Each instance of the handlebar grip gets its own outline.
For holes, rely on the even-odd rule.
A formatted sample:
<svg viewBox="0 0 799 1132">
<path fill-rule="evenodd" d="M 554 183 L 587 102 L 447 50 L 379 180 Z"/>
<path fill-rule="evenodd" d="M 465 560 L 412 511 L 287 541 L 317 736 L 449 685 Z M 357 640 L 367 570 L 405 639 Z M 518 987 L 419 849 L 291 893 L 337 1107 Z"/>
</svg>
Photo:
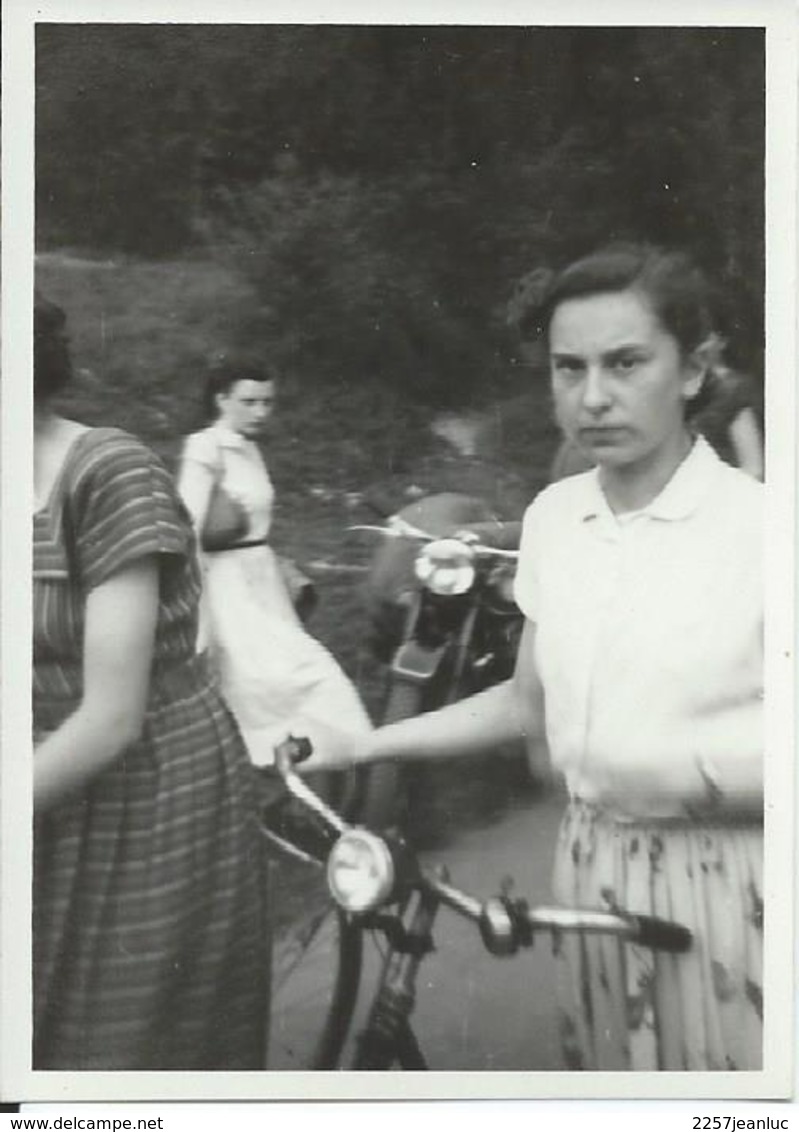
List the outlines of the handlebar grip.
<svg viewBox="0 0 799 1132">
<path fill-rule="evenodd" d="M 295 765 L 308 759 L 312 753 L 313 749 L 310 740 L 306 737 L 295 737 L 289 734 L 275 749 L 276 763 L 278 770 L 282 767 L 289 771 Z"/>
<path fill-rule="evenodd" d="M 681 924 L 646 915 L 637 915 L 633 917 L 637 928 L 634 938 L 635 942 L 654 950 L 675 953 L 684 953 L 691 948 L 693 940 L 692 933 Z"/>
<path fill-rule="evenodd" d="M 305 761 L 311 756 L 313 748 L 310 740 L 306 737 L 295 738 L 294 736 L 289 736 L 289 741 L 294 744 L 294 749 L 292 753 L 293 761 L 297 763 Z"/>
</svg>

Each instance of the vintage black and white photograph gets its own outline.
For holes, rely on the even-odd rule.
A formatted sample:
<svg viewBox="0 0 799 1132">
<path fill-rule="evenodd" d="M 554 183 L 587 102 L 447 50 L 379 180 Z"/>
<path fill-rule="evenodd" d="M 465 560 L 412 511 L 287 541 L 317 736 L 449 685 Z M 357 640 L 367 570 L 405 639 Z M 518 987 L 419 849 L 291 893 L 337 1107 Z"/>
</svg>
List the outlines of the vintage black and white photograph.
<svg viewBox="0 0 799 1132">
<path fill-rule="evenodd" d="M 768 971 L 791 954 L 792 868 L 764 874 L 771 827 L 789 848 L 793 723 L 771 726 L 769 670 L 784 688 L 793 657 L 770 667 L 767 645 L 794 641 L 791 617 L 770 633 L 765 578 L 784 586 L 792 562 L 770 560 L 769 541 L 793 436 L 793 351 L 774 362 L 773 342 L 792 344 L 793 297 L 787 289 L 788 330 L 769 317 L 771 247 L 794 229 L 768 213 L 773 59 L 767 48 L 778 3 L 727 18 L 721 2 L 690 23 L 653 24 L 653 5 L 618 23 L 477 21 L 258 21 L 95 17 L 87 4 L 30 20 L 31 241 L 25 298 L 28 388 L 3 392 L 29 406 L 32 431 L 32 713 L 15 844 L 30 923 L 24 986 L 29 1015 L 15 1046 L 38 1097 L 57 1080 L 77 1098 L 120 1097 L 141 1077 L 143 1097 L 200 1070 L 198 1096 L 296 1096 L 299 1079 L 317 1096 L 367 1096 L 386 1070 L 393 1096 L 413 1095 L 423 1070 L 468 1079 L 474 1096 L 501 1079 L 513 1095 L 666 1095 L 674 1073 L 688 1094 L 782 1096 L 789 1092 L 791 970 Z M 790 540 L 794 500 L 781 497 Z"/>
</svg>

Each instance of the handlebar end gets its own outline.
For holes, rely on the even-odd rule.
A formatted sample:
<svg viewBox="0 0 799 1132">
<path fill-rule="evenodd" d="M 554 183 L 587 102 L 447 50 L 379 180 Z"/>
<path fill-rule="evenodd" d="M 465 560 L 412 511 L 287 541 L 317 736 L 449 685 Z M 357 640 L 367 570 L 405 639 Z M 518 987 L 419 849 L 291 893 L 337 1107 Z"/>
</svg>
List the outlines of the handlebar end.
<svg viewBox="0 0 799 1132">
<path fill-rule="evenodd" d="M 290 769 L 295 765 L 308 759 L 312 753 L 313 749 L 311 742 L 307 737 L 296 737 L 290 734 L 275 747 L 276 764 L 278 768 Z"/>
<path fill-rule="evenodd" d="M 294 744 L 294 761 L 299 762 L 307 760 L 312 753 L 312 745 L 310 741 L 307 737 L 301 737 L 297 738 L 291 735 L 287 738 Z"/>
<path fill-rule="evenodd" d="M 637 930 L 634 939 L 636 943 L 654 950 L 672 953 L 684 953 L 691 949 L 693 937 L 689 929 L 680 924 L 645 915 L 634 916 Z"/>
</svg>

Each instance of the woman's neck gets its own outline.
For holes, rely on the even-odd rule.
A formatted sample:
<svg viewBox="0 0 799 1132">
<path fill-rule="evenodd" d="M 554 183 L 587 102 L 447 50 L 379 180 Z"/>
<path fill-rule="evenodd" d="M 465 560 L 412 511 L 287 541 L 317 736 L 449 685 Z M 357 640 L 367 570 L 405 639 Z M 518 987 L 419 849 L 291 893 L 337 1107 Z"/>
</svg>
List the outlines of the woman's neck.
<svg viewBox="0 0 799 1132">
<path fill-rule="evenodd" d="M 687 431 L 680 435 L 678 442 L 666 453 L 658 453 L 658 458 L 619 467 L 600 467 L 599 480 L 611 510 L 617 514 L 644 509 L 661 493 L 690 452 L 695 438 Z"/>
<path fill-rule="evenodd" d="M 46 410 L 34 409 L 34 497 L 36 510 L 41 509 L 47 502 L 73 443 L 77 436 L 86 431 L 86 426 Z"/>
</svg>

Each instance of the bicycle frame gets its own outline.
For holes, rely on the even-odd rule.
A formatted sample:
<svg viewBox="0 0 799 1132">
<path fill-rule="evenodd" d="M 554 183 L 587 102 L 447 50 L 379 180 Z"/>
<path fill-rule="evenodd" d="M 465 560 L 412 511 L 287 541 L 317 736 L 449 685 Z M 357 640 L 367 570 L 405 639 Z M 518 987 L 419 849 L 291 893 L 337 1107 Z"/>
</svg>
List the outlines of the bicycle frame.
<svg viewBox="0 0 799 1132">
<path fill-rule="evenodd" d="M 422 889 L 412 893 L 406 913 L 409 925 L 402 931 L 402 942 L 397 941 L 390 947 L 384 960 L 376 991 L 365 1028 L 357 1038 L 356 1053 L 351 1068 L 355 1070 L 374 1070 L 389 1069 L 396 1062 L 403 1070 L 426 1070 L 428 1066 L 410 1025 L 410 1018 L 415 1005 L 415 989 L 421 962 L 432 948 L 432 929 L 441 899 L 431 890 Z"/>
</svg>

